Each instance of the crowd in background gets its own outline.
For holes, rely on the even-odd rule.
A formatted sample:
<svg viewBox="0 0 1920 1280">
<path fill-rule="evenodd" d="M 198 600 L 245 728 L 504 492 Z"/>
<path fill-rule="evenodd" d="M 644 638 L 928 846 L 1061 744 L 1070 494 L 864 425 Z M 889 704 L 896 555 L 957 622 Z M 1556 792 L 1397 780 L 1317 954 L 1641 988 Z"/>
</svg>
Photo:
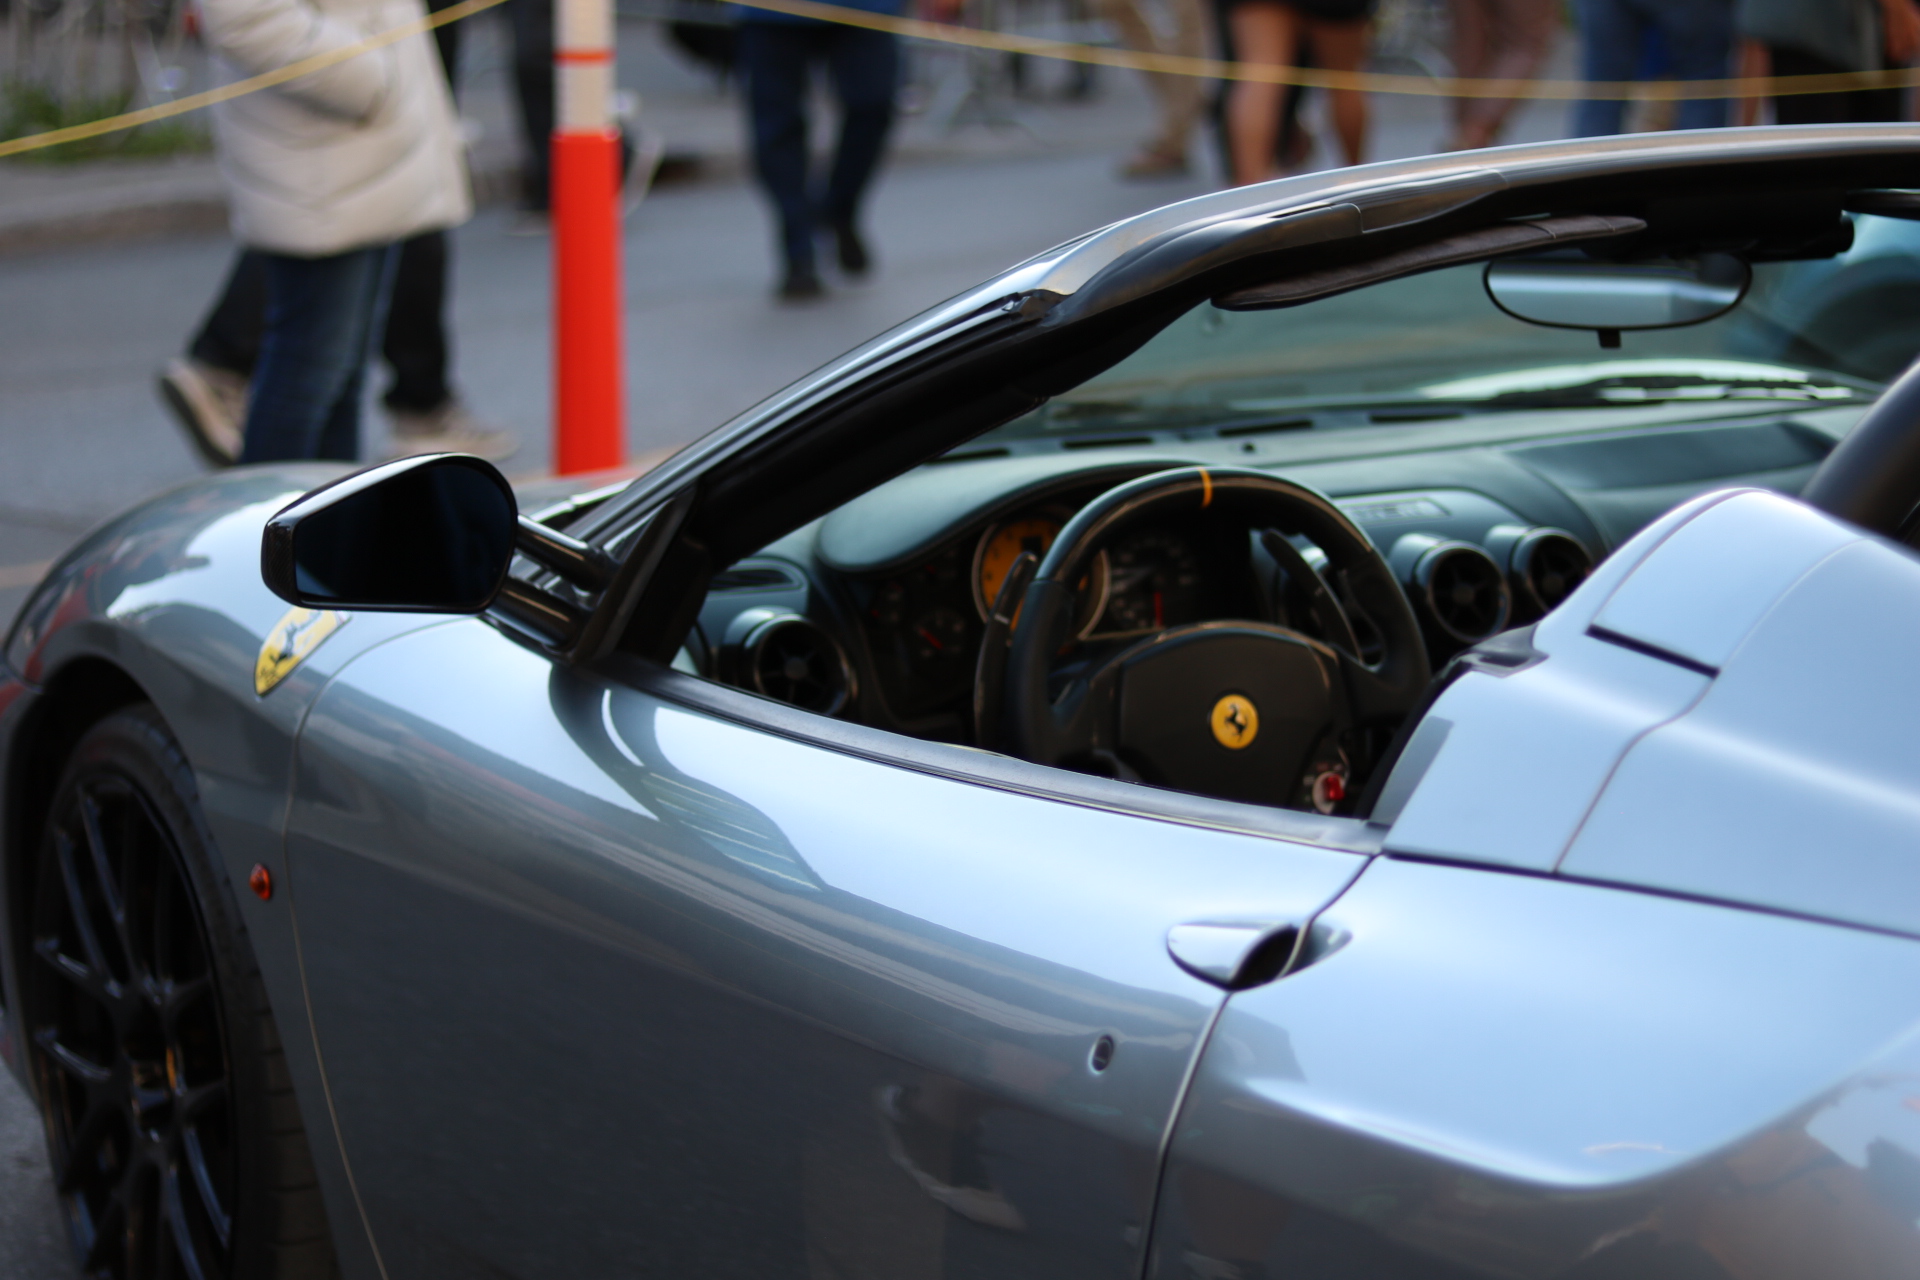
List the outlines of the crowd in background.
<svg viewBox="0 0 1920 1280">
<path fill-rule="evenodd" d="M 427 37 L 402 42 L 217 108 L 216 136 L 241 253 L 204 326 L 161 376 L 161 394 L 210 464 L 361 456 L 361 394 L 371 353 L 382 352 L 394 375 L 384 395 L 394 454 L 454 449 L 503 457 L 514 441 L 472 418 L 452 388 L 446 318 L 451 229 L 472 209 L 452 92 L 459 27 Z M 1867 71 L 1907 65 L 1920 56 L 1920 12 L 1915 0 L 1449 0 L 1454 75 L 1523 82 L 1542 75 L 1570 19 L 1579 74 L 1589 81 L 1626 82 Z M 756 176 L 774 214 L 779 300 L 802 303 L 824 295 L 819 243 L 844 279 L 873 268 L 861 215 L 896 116 L 902 62 L 895 35 L 786 15 L 741 2 L 714 54 L 739 81 Z M 1376 0 L 1086 0 L 1124 46 L 1143 51 L 1349 73 L 1369 66 Z M 1317 149 L 1301 117 L 1302 90 L 1252 78 L 1216 83 L 1159 72 L 1146 77 L 1158 107 L 1155 128 L 1120 168 L 1124 178 L 1149 179 L 1188 173 L 1209 118 L 1230 183 L 1248 184 L 1302 169 Z M 399 25 L 445 0 L 199 0 L 205 38 L 233 80 L 270 71 Z M 553 0 L 509 0 L 516 81 L 527 145 L 522 216 L 539 222 L 547 205 L 547 141 L 553 119 Z M 1872 89 L 1742 101 L 1710 96 L 1678 101 L 1663 124 L 1673 128 L 1906 119 L 1906 90 Z M 1516 104 L 1512 97 L 1454 97 L 1448 147 L 1466 150 L 1498 143 Z M 1351 87 L 1327 90 L 1324 116 L 1341 161 L 1357 164 L 1368 158 L 1369 100 Z M 836 148 L 824 167 L 811 155 L 809 111 L 816 74 L 832 88 L 841 116 Z M 1627 102 L 1600 95 L 1573 104 L 1567 132 L 1582 137 L 1622 131 Z M 969 16 L 967 0 L 836 0 L 846 8 L 951 21 Z"/>
<path fill-rule="evenodd" d="M 1577 37 L 1579 75 L 1593 82 L 1683 81 L 1861 72 L 1906 66 L 1920 56 L 1920 10 L 1912 0 L 1571 0 L 1450 0 L 1452 72 L 1460 78 L 1528 81 L 1540 76 L 1569 14 Z M 1101 0 L 1104 13 L 1131 48 L 1160 53 L 1198 54 L 1210 17 L 1221 57 L 1249 64 L 1355 72 L 1366 67 L 1376 0 Z M 1298 124 L 1300 93 L 1270 82 L 1243 79 L 1222 90 L 1219 114 L 1228 173 L 1235 184 L 1263 181 L 1297 169 L 1311 149 Z M 1770 121 L 1785 124 L 1903 120 L 1908 114 L 1903 90 L 1871 89 L 1747 100 L 1706 97 L 1679 101 L 1666 123 L 1684 129 Z M 1122 170 L 1132 177 L 1187 172 L 1199 89 L 1190 78 L 1164 75 L 1151 78 L 1160 104 L 1160 126 Z M 1452 99 L 1452 150 L 1495 145 L 1517 100 L 1460 96 Z M 1338 88 L 1328 93 L 1328 117 L 1342 161 L 1353 165 L 1367 156 L 1368 108 L 1365 94 Z M 1597 95 L 1576 104 L 1567 131 L 1574 137 L 1622 132 L 1628 102 Z"/>
</svg>

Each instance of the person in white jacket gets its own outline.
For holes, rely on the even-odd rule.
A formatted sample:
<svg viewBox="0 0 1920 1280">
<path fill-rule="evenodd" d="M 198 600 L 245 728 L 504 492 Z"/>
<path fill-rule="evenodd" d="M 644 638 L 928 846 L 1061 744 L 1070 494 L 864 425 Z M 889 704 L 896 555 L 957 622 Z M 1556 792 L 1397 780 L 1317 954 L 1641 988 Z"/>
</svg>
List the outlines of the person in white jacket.
<svg viewBox="0 0 1920 1280">
<path fill-rule="evenodd" d="M 215 107 L 215 137 L 235 237 L 265 257 L 268 280 L 266 328 L 254 379 L 239 462 L 358 458 L 361 391 L 371 346 L 390 286 L 395 244 L 412 234 L 459 225 L 472 213 L 467 173 L 451 95 L 428 36 L 421 34 Z M 423 18 L 422 0 L 201 0 L 204 35 L 231 80 L 270 71 Z"/>
</svg>

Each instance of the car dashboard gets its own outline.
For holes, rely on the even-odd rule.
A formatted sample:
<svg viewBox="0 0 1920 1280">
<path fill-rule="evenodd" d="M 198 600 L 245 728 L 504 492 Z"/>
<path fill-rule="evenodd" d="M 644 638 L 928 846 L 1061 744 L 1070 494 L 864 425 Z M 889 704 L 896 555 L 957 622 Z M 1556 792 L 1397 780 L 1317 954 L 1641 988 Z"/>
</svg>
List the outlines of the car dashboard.
<svg viewBox="0 0 1920 1280">
<path fill-rule="evenodd" d="M 1743 482 L 1795 493 L 1862 410 L 1853 408 L 1636 421 L 1497 418 L 1267 439 L 1215 439 L 955 454 L 905 474 L 717 574 L 678 665 L 781 702 L 930 740 L 971 744 L 975 674 L 986 617 L 1013 561 L 1023 550 L 1042 555 L 1075 511 L 1114 485 L 1170 467 L 1196 465 L 1262 467 L 1329 494 L 1384 555 L 1415 607 L 1435 670 L 1456 652 L 1498 631 L 1533 621 L 1568 595 L 1595 563 L 1654 516 L 1698 492 Z M 1226 617 L 1289 622 L 1285 577 L 1250 532 L 1196 517 L 1130 528 L 1104 549 L 1080 584 L 1074 642 L 1062 655 L 1063 672 L 1170 626 Z M 1317 548 L 1293 541 L 1316 568 Z"/>
</svg>

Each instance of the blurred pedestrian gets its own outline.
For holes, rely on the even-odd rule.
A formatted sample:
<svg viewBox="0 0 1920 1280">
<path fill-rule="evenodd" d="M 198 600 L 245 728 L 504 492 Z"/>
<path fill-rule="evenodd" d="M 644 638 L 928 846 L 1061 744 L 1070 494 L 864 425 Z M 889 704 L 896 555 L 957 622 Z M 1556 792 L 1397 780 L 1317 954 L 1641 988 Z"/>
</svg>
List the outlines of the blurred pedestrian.
<svg viewBox="0 0 1920 1280">
<path fill-rule="evenodd" d="M 1317 141 L 1301 116 L 1307 92 L 1301 85 L 1286 85 L 1279 109 L 1273 163 L 1279 172 L 1289 172 L 1299 169 L 1311 160 Z M 1206 109 L 1211 139 L 1222 172 L 1232 174 L 1233 166 L 1227 119 L 1232 93 L 1238 82 L 1233 80 L 1213 81 Z M 1226 10 L 1217 3 L 1210 6 L 1212 31 L 1219 59 L 1229 63 L 1238 61 Z M 1295 63 L 1303 69 L 1315 66 L 1312 46 L 1309 40 L 1296 52 Z"/>
<path fill-rule="evenodd" d="M 546 231 L 550 214 L 550 144 L 555 125 L 555 0 L 509 0 L 506 10 L 511 35 L 513 80 L 523 135 L 519 216 L 515 229 L 521 232 Z"/>
<path fill-rule="evenodd" d="M 359 455 L 359 404 L 371 342 L 383 319 L 399 240 L 462 223 L 472 211 L 463 151 L 447 79 L 423 35 L 356 56 L 277 87 L 242 96 L 215 108 L 215 137 L 236 239 L 259 254 L 266 282 L 265 327 L 253 376 L 239 461 L 245 463 L 311 458 L 354 460 Z M 279 69 L 313 55 L 343 48 L 425 16 L 420 0 L 201 0 L 204 35 L 228 81 Z"/>
<path fill-rule="evenodd" d="M 1920 13 L 1911 0 L 1739 0 L 1734 25 L 1743 42 L 1743 73 L 1763 75 L 1790 76 L 1859 72 L 1909 64 L 1920 54 Z M 1897 87 L 1831 93 L 1782 95 L 1771 99 L 1776 124 L 1864 123 L 1904 119 L 1903 94 Z"/>
<path fill-rule="evenodd" d="M 449 382 L 450 349 L 445 317 L 451 248 L 448 232 L 436 229 L 408 238 L 400 246 L 381 350 L 394 376 L 382 400 L 391 424 L 391 455 L 458 450 L 498 459 L 511 455 L 516 445 L 511 436 L 480 424 L 455 395 Z M 267 308 L 267 270 L 263 254 L 243 249 L 211 311 L 191 343 L 186 357 L 170 361 L 159 380 L 161 395 L 204 457 L 216 466 L 231 465 L 239 455 L 250 381 L 258 362 Z M 461 23 L 448 23 L 433 31 L 440 63 L 450 85 L 457 84 Z M 430 12 L 449 7 L 456 0 L 427 0 Z"/>
<path fill-rule="evenodd" d="M 1157 130 L 1121 168 L 1124 177 L 1149 179 L 1180 176 L 1189 172 L 1188 152 L 1192 133 L 1203 107 L 1204 84 L 1196 76 L 1149 71 L 1145 76 L 1159 108 Z M 1171 20 L 1171 32 L 1163 37 L 1142 0 L 1099 0 L 1098 13 L 1113 25 L 1125 47 L 1143 52 L 1201 58 L 1205 51 L 1205 16 L 1201 0 L 1166 0 L 1167 17 Z"/>
<path fill-rule="evenodd" d="M 1644 55 L 1651 37 L 1658 40 L 1668 72 L 1678 81 L 1726 78 L 1733 53 L 1732 0 L 1579 0 L 1577 14 L 1583 47 L 1582 70 L 1585 81 L 1631 82 L 1644 78 Z M 1593 98 L 1577 103 L 1571 130 L 1576 137 L 1621 133 L 1626 102 Z M 1728 105 L 1725 99 L 1692 99 L 1681 102 L 1675 116 L 1675 128 L 1686 129 L 1720 127 L 1728 123 Z M 1841 0 L 1820 0 L 1824 3 L 1845 3 Z"/>
<path fill-rule="evenodd" d="M 1299 67 L 1303 46 L 1310 41 L 1316 65 L 1329 71 L 1358 73 L 1366 57 L 1374 0 L 1217 0 L 1225 9 L 1238 62 L 1275 67 Z M 1246 185 L 1277 176 L 1275 154 L 1281 127 L 1285 87 L 1274 83 L 1242 79 L 1234 85 L 1227 102 L 1227 127 L 1234 185 Z M 1333 89 L 1328 94 L 1335 132 L 1348 165 L 1362 162 L 1368 126 L 1365 95 L 1354 89 Z"/>
<path fill-rule="evenodd" d="M 783 270 L 776 296 L 785 301 L 805 301 L 825 293 L 816 264 L 815 236 L 825 232 L 833 239 L 839 266 L 849 277 L 865 275 L 872 258 L 858 227 L 862 202 L 880 161 L 894 117 L 900 64 L 897 42 L 892 34 L 742 7 L 738 49 L 739 66 L 743 76 L 756 174 L 776 211 Z M 810 79 L 815 65 L 825 66 L 842 113 L 838 145 L 823 188 L 813 182 L 807 102 Z M 884 14 L 900 14 L 904 0 L 841 0 L 846 6 Z"/>
<path fill-rule="evenodd" d="M 1452 55 L 1455 75 L 1462 78 L 1531 81 L 1537 78 L 1549 57 L 1560 20 L 1560 0 L 1452 0 Z M 1454 130 L 1448 148 L 1452 150 L 1477 149 L 1494 145 L 1518 98 L 1461 98 L 1453 100 Z"/>
</svg>

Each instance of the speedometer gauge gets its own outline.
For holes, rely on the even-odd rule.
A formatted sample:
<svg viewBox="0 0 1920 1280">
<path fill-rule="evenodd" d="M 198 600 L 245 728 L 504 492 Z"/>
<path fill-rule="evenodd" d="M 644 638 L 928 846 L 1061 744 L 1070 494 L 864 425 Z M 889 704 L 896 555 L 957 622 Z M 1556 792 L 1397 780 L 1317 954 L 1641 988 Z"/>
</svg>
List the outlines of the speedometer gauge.
<svg viewBox="0 0 1920 1280">
<path fill-rule="evenodd" d="M 983 620 L 987 617 L 1016 559 L 1027 550 L 1043 559 L 1063 527 L 1063 521 L 1047 514 L 1032 514 L 991 526 L 983 533 L 975 553 L 973 584 L 976 605 Z M 1090 572 L 1077 585 L 1075 635 L 1084 635 L 1104 608 L 1107 586 L 1107 558 L 1104 551 L 1097 556 Z"/>
</svg>

